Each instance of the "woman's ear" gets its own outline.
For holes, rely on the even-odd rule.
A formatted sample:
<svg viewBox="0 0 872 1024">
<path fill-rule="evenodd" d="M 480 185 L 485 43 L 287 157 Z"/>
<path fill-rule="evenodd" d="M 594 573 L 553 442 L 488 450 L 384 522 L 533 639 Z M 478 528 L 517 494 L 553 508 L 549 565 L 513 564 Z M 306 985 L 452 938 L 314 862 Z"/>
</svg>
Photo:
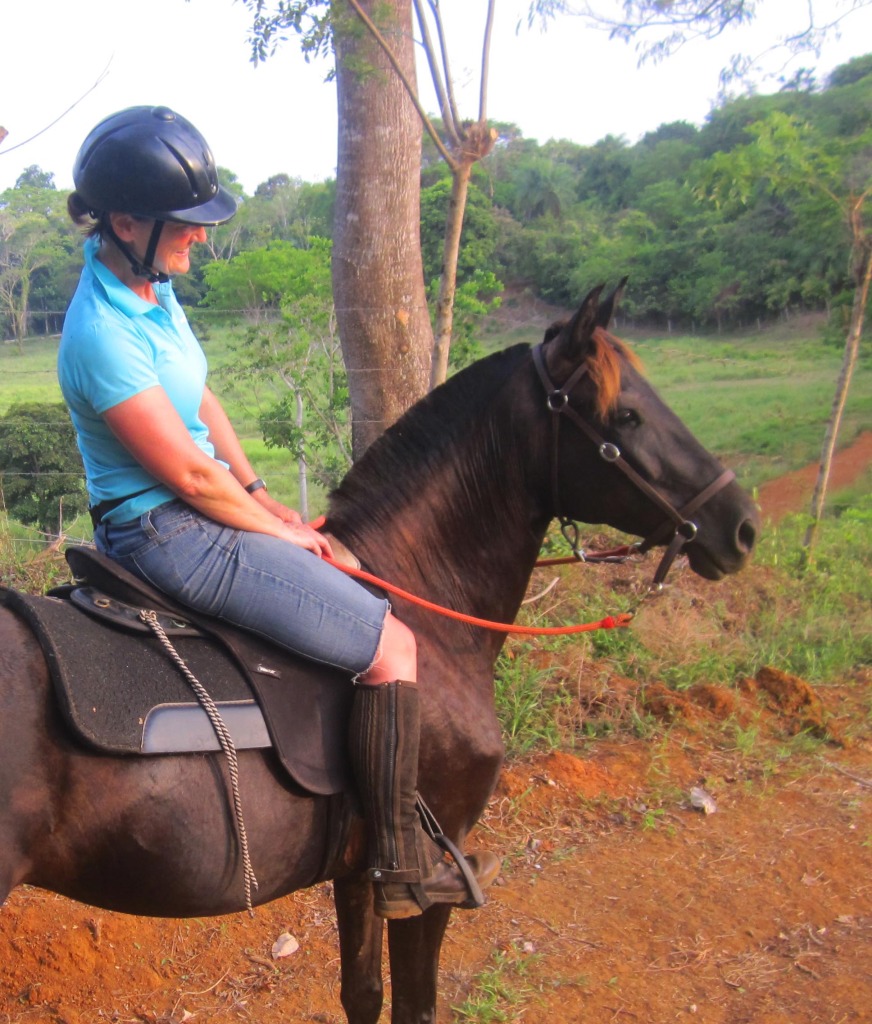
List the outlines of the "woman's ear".
<svg viewBox="0 0 872 1024">
<path fill-rule="evenodd" d="M 141 223 L 132 214 L 115 212 L 107 214 L 112 228 L 115 233 L 122 242 L 129 243 L 135 240 L 136 236 L 136 228 Z"/>
</svg>

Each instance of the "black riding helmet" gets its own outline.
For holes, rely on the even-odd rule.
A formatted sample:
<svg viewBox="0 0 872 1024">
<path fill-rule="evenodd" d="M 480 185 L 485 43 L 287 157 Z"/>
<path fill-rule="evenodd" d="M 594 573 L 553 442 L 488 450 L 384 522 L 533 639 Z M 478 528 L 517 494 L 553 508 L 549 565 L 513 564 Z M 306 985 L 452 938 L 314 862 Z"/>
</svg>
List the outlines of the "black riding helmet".
<svg viewBox="0 0 872 1024">
<path fill-rule="evenodd" d="M 155 279 L 164 279 L 151 267 L 163 223 L 168 220 L 203 226 L 217 225 L 231 219 L 237 210 L 236 200 L 218 181 L 214 158 L 202 134 L 186 119 L 165 106 L 138 106 L 123 110 L 104 119 L 87 136 L 75 160 L 73 175 L 76 190 L 115 243 L 120 244 L 106 216 L 112 212 L 127 213 L 156 220 L 144 261 L 139 262 L 121 242 L 120 247 L 130 261 L 135 273 Z"/>
</svg>

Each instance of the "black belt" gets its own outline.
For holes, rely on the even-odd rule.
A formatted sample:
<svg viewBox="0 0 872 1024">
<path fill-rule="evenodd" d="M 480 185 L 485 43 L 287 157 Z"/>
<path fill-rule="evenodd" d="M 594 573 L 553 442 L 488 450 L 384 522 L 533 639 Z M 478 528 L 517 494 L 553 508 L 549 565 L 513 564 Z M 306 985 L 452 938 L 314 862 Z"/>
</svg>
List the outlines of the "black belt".
<svg viewBox="0 0 872 1024">
<path fill-rule="evenodd" d="M 146 493 L 151 490 L 155 489 L 158 485 L 153 485 L 146 488 L 119 498 L 109 499 L 100 502 L 96 505 L 89 507 L 89 512 L 93 527 L 96 529 L 106 515 L 127 501 Z"/>
</svg>

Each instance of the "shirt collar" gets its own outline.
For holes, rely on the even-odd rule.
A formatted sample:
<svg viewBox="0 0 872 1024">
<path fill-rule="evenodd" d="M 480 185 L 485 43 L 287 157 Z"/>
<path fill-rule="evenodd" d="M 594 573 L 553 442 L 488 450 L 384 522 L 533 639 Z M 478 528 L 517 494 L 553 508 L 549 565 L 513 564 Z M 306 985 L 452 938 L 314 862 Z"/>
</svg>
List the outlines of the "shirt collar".
<svg viewBox="0 0 872 1024">
<path fill-rule="evenodd" d="M 105 290 L 109 302 L 125 315 L 132 316 L 149 315 L 159 308 L 139 296 L 119 280 L 115 274 L 96 257 L 100 247 L 100 239 L 96 237 L 87 238 L 84 244 L 84 255 L 86 265 Z M 155 285 L 155 289 L 172 289 L 168 281 L 165 286 Z"/>
</svg>

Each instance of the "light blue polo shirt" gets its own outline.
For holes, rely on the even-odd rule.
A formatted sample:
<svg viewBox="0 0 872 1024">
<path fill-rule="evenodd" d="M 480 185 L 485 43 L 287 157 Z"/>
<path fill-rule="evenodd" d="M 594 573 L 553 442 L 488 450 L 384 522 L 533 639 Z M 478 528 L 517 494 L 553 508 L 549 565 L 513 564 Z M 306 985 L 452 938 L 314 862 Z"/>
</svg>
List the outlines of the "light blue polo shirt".
<svg viewBox="0 0 872 1024">
<path fill-rule="evenodd" d="M 153 285 L 159 306 L 142 300 L 96 258 L 100 241 L 89 238 L 84 245 L 85 266 L 65 319 L 58 356 L 58 378 L 76 430 L 91 504 L 142 492 L 105 516 L 107 522 L 125 522 L 175 497 L 172 492 L 143 469 L 109 429 L 102 417 L 106 410 L 151 387 L 162 386 L 197 445 L 211 457 L 215 457 L 206 426 L 199 417 L 207 370 L 206 359 L 168 282 Z"/>
</svg>

